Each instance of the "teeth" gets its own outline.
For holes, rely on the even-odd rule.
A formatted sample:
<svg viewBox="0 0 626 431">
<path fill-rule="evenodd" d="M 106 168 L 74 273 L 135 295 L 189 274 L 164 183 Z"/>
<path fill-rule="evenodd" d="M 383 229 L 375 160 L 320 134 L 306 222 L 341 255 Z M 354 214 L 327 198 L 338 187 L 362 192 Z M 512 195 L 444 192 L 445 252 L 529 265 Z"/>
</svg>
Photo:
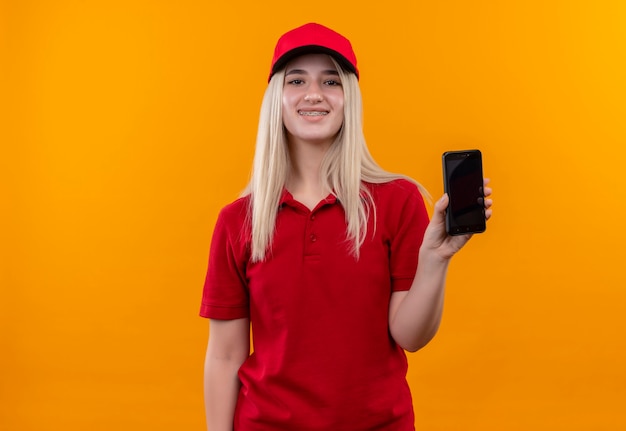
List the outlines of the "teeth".
<svg viewBox="0 0 626 431">
<path fill-rule="evenodd" d="M 327 112 L 323 111 L 299 111 L 299 114 L 305 116 L 324 116 L 328 114 Z"/>
</svg>

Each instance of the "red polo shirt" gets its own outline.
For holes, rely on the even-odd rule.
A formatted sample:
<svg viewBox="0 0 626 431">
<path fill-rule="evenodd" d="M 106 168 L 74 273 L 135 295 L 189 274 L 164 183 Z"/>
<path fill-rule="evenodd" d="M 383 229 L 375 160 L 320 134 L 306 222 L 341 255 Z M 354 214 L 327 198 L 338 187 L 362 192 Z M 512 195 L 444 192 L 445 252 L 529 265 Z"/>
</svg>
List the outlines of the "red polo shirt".
<svg viewBox="0 0 626 431">
<path fill-rule="evenodd" d="M 356 260 L 346 239 L 346 225 L 343 207 L 333 196 L 326 197 L 312 212 L 286 192 L 282 195 L 271 250 L 264 262 L 250 263 L 250 228 L 245 228 L 249 197 L 239 199 L 222 210 L 215 225 L 200 315 L 215 319 L 251 318 L 254 351 L 239 370 L 241 388 L 236 408 L 234 427 L 235 431 L 317 430 L 357 431 L 369 430 L 404 431 L 415 429 L 411 397 L 406 379 L 407 363 L 405 353 L 391 338 L 388 328 L 389 299 L 392 291 L 409 290 L 416 271 L 419 250 L 428 221 L 428 215 L 421 195 L 414 184 L 405 180 L 396 180 L 385 184 L 369 185 L 377 210 L 375 218 L 371 215 L 366 239 Z"/>
</svg>

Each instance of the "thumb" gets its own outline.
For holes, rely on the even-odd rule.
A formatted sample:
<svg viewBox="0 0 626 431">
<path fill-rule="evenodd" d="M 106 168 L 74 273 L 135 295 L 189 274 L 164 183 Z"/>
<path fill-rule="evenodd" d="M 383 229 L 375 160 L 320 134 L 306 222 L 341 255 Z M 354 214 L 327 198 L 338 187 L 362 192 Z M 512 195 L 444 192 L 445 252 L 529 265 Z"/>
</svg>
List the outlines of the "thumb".
<svg viewBox="0 0 626 431">
<path fill-rule="evenodd" d="M 433 215 L 433 219 L 436 219 L 437 222 L 443 222 L 445 218 L 445 213 L 449 203 L 449 198 L 447 193 L 444 193 L 442 197 L 438 200 L 436 202 L 434 206 Z"/>
</svg>

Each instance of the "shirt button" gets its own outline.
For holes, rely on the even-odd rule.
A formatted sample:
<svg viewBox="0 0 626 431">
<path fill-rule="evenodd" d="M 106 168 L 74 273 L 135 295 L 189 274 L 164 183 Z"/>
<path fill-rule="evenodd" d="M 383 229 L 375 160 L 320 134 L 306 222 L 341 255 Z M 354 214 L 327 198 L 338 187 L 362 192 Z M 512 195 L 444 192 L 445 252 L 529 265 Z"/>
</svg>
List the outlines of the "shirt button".
<svg viewBox="0 0 626 431">
<path fill-rule="evenodd" d="M 316 235 L 312 234 L 311 233 L 310 238 L 311 242 L 315 242 L 317 239 Z"/>
<path fill-rule="evenodd" d="M 310 220 L 315 220 L 315 215 L 311 215 L 310 218 Z"/>
</svg>

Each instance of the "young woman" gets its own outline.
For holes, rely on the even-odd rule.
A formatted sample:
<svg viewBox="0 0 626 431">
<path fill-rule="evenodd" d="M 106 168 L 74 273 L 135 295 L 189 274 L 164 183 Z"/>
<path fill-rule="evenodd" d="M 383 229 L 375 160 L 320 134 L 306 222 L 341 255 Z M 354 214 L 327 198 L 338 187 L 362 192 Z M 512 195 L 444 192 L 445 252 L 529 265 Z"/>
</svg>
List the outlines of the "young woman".
<svg viewBox="0 0 626 431">
<path fill-rule="evenodd" d="M 436 333 L 441 319 L 446 271 L 451 258 L 471 237 L 446 235 L 444 217 L 448 201 L 446 194 L 436 202 L 429 222 L 420 185 L 406 177 L 386 172 L 375 163 L 367 149 L 362 131 L 361 104 L 356 57 L 348 40 L 332 30 L 312 22 L 287 32 L 279 39 L 272 62 L 269 84 L 262 104 L 252 178 L 244 196 L 222 209 L 214 230 L 200 315 L 210 319 L 210 333 L 205 365 L 205 403 L 209 431 L 314 430 L 370 430 L 405 431 L 414 429 L 412 402 L 406 378 L 407 362 L 404 350 L 415 351 L 427 344 Z M 485 199 L 486 215 L 490 216 L 491 199 Z"/>
</svg>

